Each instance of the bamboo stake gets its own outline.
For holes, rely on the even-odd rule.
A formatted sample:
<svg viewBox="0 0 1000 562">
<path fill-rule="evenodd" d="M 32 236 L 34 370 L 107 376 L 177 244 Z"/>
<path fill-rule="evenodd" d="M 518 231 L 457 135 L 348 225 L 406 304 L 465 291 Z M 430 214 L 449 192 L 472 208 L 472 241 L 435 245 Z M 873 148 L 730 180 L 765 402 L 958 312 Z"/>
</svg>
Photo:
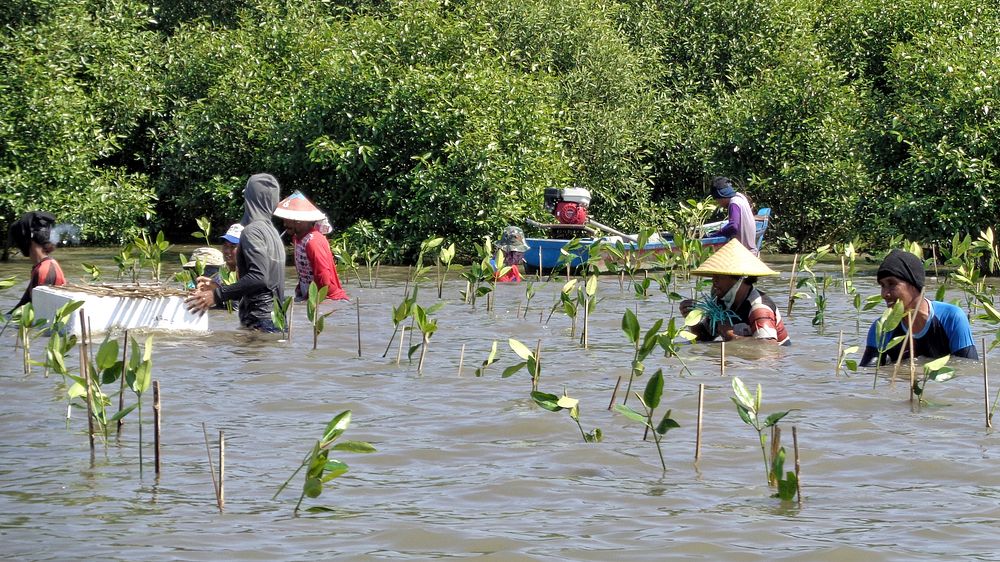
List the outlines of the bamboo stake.
<svg viewBox="0 0 1000 562">
<path fill-rule="evenodd" d="M 798 257 L 799 257 L 797 252 L 794 256 L 793 261 L 789 284 L 789 290 L 788 305 L 786 315 L 790 317 L 795 300 L 794 296 L 795 280 Z"/>
<path fill-rule="evenodd" d="M 532 390 L 537 392 L 540 375 L 541 366 L 540 368 L 540 359 L 541 339 L 538 339 L 536 343 L 535 354 L 535 369 L 532 375 Z"/>
<path fill-rule="evenodd" d="M 88 339 L 84 311 L 80 308 L 79 313 L 81 333 L 80 346 L 80 370 L 85 383 L 86 393 L 88 424 L 88 438 L 91 451 L 95 449 L 92 402 L 93 398 L 89 368 L 87 344 Z"/>
<path fill-rule="evenodd" d="M 292 343 L 292 323 L 294 315 L 294 298 L 289 304 L 286 320 L 287 332 L 287 337 L 288 343 Z"/>
<path fill-rule="evenodd" d="M 396 360 L 396 366 L 399 366 L 401 357 L 401 353 L 403 345 L 404 336 L 408 328 L 407 326 L 402 326 L 402 331 L 400 334 L 398 349 Z"/>
<path fill-rule="evenodd" d="M 160 387 L 158 381 L 153 381 L 153 407 L 154 429 L 154 460 L 155 472 L 158 476 L 161 471 L 161 412 Z"/>
<path fill-rule="evenodd" d="M 375 272 L 374 287 L 372 288 L 377 288 L 378 286 L 378 282 L 380 273 L 381 261 L 376 264 Z"/>
<path fill-rule="evenodd" d="M 796 482 L 796 495 L 798 504 L 801 508 L 802 499 L 801 492 L 800 462 L 800 458 L 797 437 L 797 431 L 795 426 L 792 426 L 792 432 L 793 440 Z"/>
<path fill-rule="evenodd" d="M 935 273 L 935 278 L 938 278 L 939 275 L 938 270 L 938 263 L 936 252 L 936 242 L 931 247 L 933 262 Z"/>
<path fill-rule="evenodd" d="M 845 260 L 845 256 L 840 256 L 840 260 L 842 269 L 842 273 L 844 293 L 845 295 L 849 294 L 847 288 L 847 283 L 848 279 Z"/>
<path fill-rule="evenodd" d="M 618 378 L 612 394 L 611 399 L 608 406 L 608 410 L 610 411 L 614 404 L 616 397 L 617 392 L 620 386 L 622 379 L 621 375 Z"/>
<path fill-rule="evenodd" d="M 723 340 L 720 347 L 720 375 L 724 377 L 725 375 L 725 367 L 726 359 L 725 346 L 726 342 Z"/>
<path fill-rule="evenodd" d="M 584 309 L 583 327 L 581 337 L 581 342 L 583 345 L 584 349 L 588 349 L 589 332 L 588 334 L 589 326 L 589 298 L 586 298 L 583 303 Z"/>
<path fill-rule="evenodd" d="M 460 358 L 458 368 L 458 377 L 462 377 L 462 371 L 464 360 L 464 356 L 466 344 L 463 343 L 462 346 L 460 354 Z"/>
<path fill-rule="evenodd" d="M 225 458 L 225 442 L 224 433 L 221 429 L 219 432 L 219 462 L 218 493 L 218 500 L 220 512 L 224 509 L 225 500 L 224 491 L 224 480 Z"/>
<path fill-rule="evenodd" d="M 358 357 L 361 358 L 362 356 L 361 323 L 360 302 L 360 297 L 356 297 L 357 321 L 357 329 Z"/>
<path fill-rule="evenodd" d="M 843 330 L 840 330 L 839 333 L 838 344 L 838 348 L 836 360 L 835 373 L 835 377 L 839 377 L 841 364 L 841 360 L 843 352 Z"/>
<path fill-rule="evenodd" d="M 216 476 L 206 428 L 204 421 L 202 424 L 204 440 L 210 468 L 210 473 L 213 485 L 213 489 L 217 499 L 217 504 L 221 513 L 222 510 L 222 506 L 219 487 Z"/>
<path fill-rule="evenodd" d="M 985 420 L 986 428 L 991 428 L 990 397 L 987 362 L 987 354 L 986 339 L 982 337 L 982 348 L 983 352 L 982 356 L 983 364 L 984 401 L 985 407 Z"/>
<path fill-rule="evenodd" d="M 118 412 L 121 412 L 124 408 L 124 399 L 125 395 L 124 391 L 125 387 L 125 373 L 128 365 L 127 360 L 127 354 L 129 341 L 128 338 L 128 330 L 124 330 L 124 343 L 122 353 L 122 369 L 120 381 L 119 403 Z M 117 420 L 117 437 L 120 437 L 121 428 L 124 422 L 122 417 Z"/>
<path fill-rule="evenodd" d="M 543 247 L 539 246 L 538 251 L 538 264 L 537 273 L 536 277 L 538 282 L 542 282 L 542 271 L 543 267 L 542 263 L 542 248 Z"/>
<path fill-rule="evenodd" d="M 908 323 L 908 327 L 906 337 L 902 343 L 903 344 L 899 351 L 894 368 L 892 373 L 890 387 L 894 386 L 896 377 L 900 368 L 903 357 L 903 352 L 905 348 L 909 347 L 910 362 L 911 368 L 910 378 L 911 390 L 914 376 L 913 361 L 913 323 L 915 315 L 915 310 L 912 310 L 907 313 Z"/>
<path fill-rule="evenodd" d="M 702 434 L 702 426 L 704 402 L 704 383 L 699 383 L 698 396 L 697 422 L 696 435 L 695 462 L 696 462 L 700 459 L 700 455 Z"/>
</svg>

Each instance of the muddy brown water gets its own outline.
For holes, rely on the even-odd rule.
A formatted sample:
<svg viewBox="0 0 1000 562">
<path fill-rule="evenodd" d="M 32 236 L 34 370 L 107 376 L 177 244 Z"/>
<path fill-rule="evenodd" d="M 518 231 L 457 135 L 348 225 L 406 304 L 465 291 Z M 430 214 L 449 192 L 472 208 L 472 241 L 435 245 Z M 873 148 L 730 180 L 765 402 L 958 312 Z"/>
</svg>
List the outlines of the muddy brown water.
<svg viewBox="0 0 1000 562">
<path fill-rule="evenodd" d="M 619 326 L 626 307 L 637 310 L 643 332 L 658 318 L 669 318 L 673 307 L 654 286 L 648 298 L 637 298 L 614 277 L 602 277 L 587 350 L 576 344 L 564 314 L 539 323 L 539 312 L 555 303 L 561 282 L 539 283 L 526 318 L 516 316 L 528 284 L 499 286 L 494 313 L 460 302 L 464 283 L 451 274 L 422 376 L 405 358 L 395 366 L 396 344 L 382 357 L 392 329 L 391 308 L 403 299 L 405 269 L 382 268 L 378 288 L 363 288 L 341 271 L 351 297 L 361 299 L 362 356 L 358 358 L 356 303 L 335 303 L 317 351 L 312 351 L 303 305 L 296 308 L 292 343 L 242 333 L 234 316 L 212 311 L 210 336 L 156 335 L 153 377 L 162 386 L 163 467 L 158 479 L 152 471 L 151 424 L 144 430 L 146 467 L 140 478 L 137 417 L 131 413 L 121 438 L 89 455 L 83 414 L 76 410 L 67 430 L 65 388 L 57 377 L 23 376 L 12 328 L 2 334 L 0 380 L 0 557 L 12 560 L 355 560 L 477 558 L 489 560 L 661 560 L 665 559 L 808 560 L 999 559 L 1000 437 L 985 428 L 982 362 L 957 360 L 958 377 L 945 383 L 927 383 L 927 397 L 937 405 L 912 408 L 906 383 L 883 377 L 872 391 L 872 372 L 834 376 L 839 330 L 849 345 L 858 343 L 881 308 L 863 314 L 858 332 L 853 309 L 837 284 L 831 291 L 825 328 L 811 325 L 813 302 L 801 299 L 787 322 L 794 345 L 779 349 L 747 343 L 727 345 L 727 376 L 719 375 L 719 344 L 701 344 L 681 349 L 694 375 L 679 376 L 679 363 L 656 352 L 647 361 L 647 374 L 663 367 L 666 377 L 663 404 L 682 426 L 664 437 L 667 471 L 663 474 L 653 441 L 643 442 L 641 426 L 607 410 L 616 379 L 627 375 L 633 352 Z M 732 375 L 763 386 L 763 413 L 794 409 L 783 422 L 783 443 L 792 456 L 791 426 L 799 432 L 803 505 L 770 498 L 755 431 L 741 422 L 730 398 Z M 337 412 L 353 409 L 353 421 L 344 438 L 370 441 L 377 453 L 333 455 L 350 464 L 350 471 L 302 506 L 325 506 L 332 511 L 293 515 L 302 475 L 274 501 L 272 497 Z M 541 339 L 541 390 L 579 398 L 584 429 L 602 428 L 604 442 L 587 445 L 567 413 L 543 411 L 529 399 L 530 381 L 523 371 L 504 380 L 502 370 L 519 361 L 505 342 L 514 337 L 532 348 Z M 201 424 L 214 436 L 222 429 L 226 438 L 226 512 L 217 512 Z M 82 278 L 81 263 L 95 261 L 114 272 L 108 249 L 62 249 L 57 255 L 69 277 Z M 6 311 L 22 293 L 30 264 L 22 258 L 0 266 L 0 278 L 16 274 L 21 282 L 0 294 L 0 303 Z M 790 259 L 770 256 L 783 274 L 759 284 L 785 307 Z M 698 383 L 706 385 L 702 458 L 694 463 Z M 854 280 L 864 296 L 877 293 L 871 265 Z M 481 378 L 473 374 L 498 340 L 498 359 Z M 1000 382 L 1000 351 L 986 359 L 997 387 Z M 421 303 L 438 302 L 430 282 L 421 284 Z M 974 337 L 994 337 L 983 321 L 974 322 Z M 464 367 L 458 375 L 461 346 L 465 346 Z M 147 400 L 143 420 L 152 421 Z"/>
</svg>

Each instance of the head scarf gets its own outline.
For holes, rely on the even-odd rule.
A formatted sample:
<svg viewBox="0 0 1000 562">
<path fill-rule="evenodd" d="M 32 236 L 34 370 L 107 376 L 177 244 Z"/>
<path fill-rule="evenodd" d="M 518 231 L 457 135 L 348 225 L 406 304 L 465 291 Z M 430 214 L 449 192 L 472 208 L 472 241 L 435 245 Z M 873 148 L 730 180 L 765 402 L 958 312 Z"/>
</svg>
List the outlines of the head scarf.
<svg viewBox="0 0 1000 562">
<path fill-rule="evenodd" d="M 892 276 L 905 281 L 919 290 L 923 289 L 925 281 L 925 270 L 922 262 L 915 254 L 894 248 L 884 259 L 877 272 L 877 280 Z"/>
</svg>

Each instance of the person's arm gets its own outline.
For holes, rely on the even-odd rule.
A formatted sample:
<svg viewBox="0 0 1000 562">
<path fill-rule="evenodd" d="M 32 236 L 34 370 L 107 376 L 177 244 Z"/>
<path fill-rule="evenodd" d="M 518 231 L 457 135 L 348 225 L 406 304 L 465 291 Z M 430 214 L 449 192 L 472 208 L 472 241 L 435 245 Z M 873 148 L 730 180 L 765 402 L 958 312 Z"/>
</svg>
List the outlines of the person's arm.
<svg viewBox="0 0 1000 562">
<path fill-rule="evenodd" d="M 859 366 L 866 367 L 878 356 L 878 350 L 875 335 L 875 324 L 873 323 L 869 330 L 866 342 L 866 346 L 861 361 L 859 362 Z"/>
<path fill-rule="evenodd" d="M 729 222 L 717 231 L 718 235 L 729 237 L 736 235 L 740 231 L 741 223 L 741 211 L 738 205 L 733 201 L 729 202 L 728 210 L 729 216 L 728 218 Z"/>
</svg>

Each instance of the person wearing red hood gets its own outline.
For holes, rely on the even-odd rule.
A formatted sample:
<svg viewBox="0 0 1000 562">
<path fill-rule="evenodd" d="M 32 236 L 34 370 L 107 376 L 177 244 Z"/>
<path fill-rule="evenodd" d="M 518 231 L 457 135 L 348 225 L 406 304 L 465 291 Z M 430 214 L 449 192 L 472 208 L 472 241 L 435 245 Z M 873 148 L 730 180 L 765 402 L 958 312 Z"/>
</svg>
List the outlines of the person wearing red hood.
<svg viewBox="0 0 1000 562">
<path fill-rule="evenodd" d="M 51 229 L 55 222 L 55 218 L 52 214 L 42 211 L 27 212 L 16 222 L 11 225 L 9 232 L 10 241 L 17 246 L 23 256 L 31 258 L 34 262 L 28 286 L 20 300 L 10 312 L 32 301 L 32 291 L 35 287 L 46 285 L 59 286 L 65 283 L 64 275 L 58 263 L 50 254 L 54 251 L 55 245 L 50 239 Z"/>
<path fill-rule="evenodd" d="M 349 298 L 342 286 L 329 243 L 325 236 L 329 229 L 326 216 L 300 192 L 296 191 L 278 204 L 274 211 L 274 215 L 282 219 L 287 230 L 292 233 L 295 263 L 298 279 L 295 289 L 295 301 L 307 300 L 310 283 L 314 281 L 318 288 L 327 287 L 327 299 L 338 300 L 348 300 Z"/>
</svg>

